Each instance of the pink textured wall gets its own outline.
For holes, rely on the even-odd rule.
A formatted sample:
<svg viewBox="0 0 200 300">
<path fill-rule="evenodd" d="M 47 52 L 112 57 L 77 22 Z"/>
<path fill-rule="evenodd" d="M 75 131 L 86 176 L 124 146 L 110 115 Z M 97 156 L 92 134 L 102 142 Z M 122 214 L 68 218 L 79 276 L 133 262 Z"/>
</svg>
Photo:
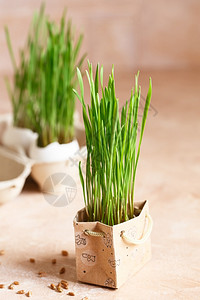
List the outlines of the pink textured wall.
<svg viewBox="0 0 200 300">
<path fill-rule="evenodd" d="M 88 57 L 91 61 L 103 63 L 105 67 L 109 67 L 114 63 L 118 68 L 129 69 L 153 69 L 170 68 L 174 69 L 187 67 L 192 68 L 200 67 L 200 0 L 153 0 L 151 1 L 145 0 L 71 0 L 67 1 L 63 0 L 50 0 L 46 2 L 46 10 L 53 19 L 59 19 L 64 6 L 68 7 L 68 15 L 73 18 L 73 22 L 76 27 L 85 34 L 83 49 L 88 53 Z M 6 23 L 9 27 L 16 54 L 18 47 L 23 45 L 25 40 L 29 22 L 35 9 L 39 8 L 41 1 L 35 0 L 0 0 L 0 74 L 10 73 L 12 69 L 6 46 L 3 27 Z"/>
</svg>

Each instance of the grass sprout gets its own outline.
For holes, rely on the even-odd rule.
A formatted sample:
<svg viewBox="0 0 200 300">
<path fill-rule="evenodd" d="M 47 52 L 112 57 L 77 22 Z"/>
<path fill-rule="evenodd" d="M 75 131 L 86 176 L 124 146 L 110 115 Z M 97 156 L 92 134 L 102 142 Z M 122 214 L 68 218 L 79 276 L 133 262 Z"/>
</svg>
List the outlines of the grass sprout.
<svg viewBox="0 0 200 300">
<path fill-rule="evenodd" d="M 88 221 L 99 221 L 108 225 L 113 225 L 121 223 L 134 217 L 134 189 L 135 179 L 141 145 L 152 93 L 152 83 L 150 77 L 149 88 L 147 95 L 141 123 L 140 133 L 138 133 L 138 110 L 141 92 L 141 88 L 138 84 L 139 71 L 135 78 L 135 86 L 134 90 L 132 89 L 130 98 L 123 107 L 120 116 L 119 109 L 119 101 L 116 97 L 115 90 L 114 67 L 110 76 L 107 87 L 103 87 L 103 65 L 100 69 L 98 64 L 94 76 L 93 71 L 92 64 L 88 61 L 88 71 L 86 71 L 90 89 L 91 101 L 90 105 L 86 106 L 84 95 L 84 87 L 81 72 L 77 68 L 77 73 L 80 89 L 80 95 L 75 89 L 74 92 L 82 104 L 82 110 L 86 136 L 87 153 L 86 172 L 86 178 L 84 179 L 81 167 L 81 161 L 79 164 L 79 173 L 82 186 L 86 210 L 88 217 Z"/>
<path fill-rule="evenodd" d="M 17 66 L 12 47 L 9 32 L 6 26 L 5 31 L 7 43 L 14 71 L 14 84 L 10 84 L 9 80 L 6 77 L 6 84 L 9 96 L 12 102 L 13 112 L 13 121 L 15 126 L 25 128 L 29 128 L 39 134 L 39 138 L 38 142 L 39 146 L 45 146 L 52 142 L 57 141 L 60 143 L 66 143 L 72 140 L 74 136 L 74 128 L 73 119 L 75 108 L 75 96 L 72 89 L 77 87 L 77 82 L 76 67 L 81 68 L 85 55 L 80 58 L 79 54 L 83 38 L 83 35 L 79 35 L 75 40 L 75 33 L 70 21 L 66 23 L 65 10 L 58 26 L 45 15 L 45 7 L 42 3 L 39 13 L 35 13 L 30 27 L 26 45 L 20 52 L 20 62 Z"/>
</svg>

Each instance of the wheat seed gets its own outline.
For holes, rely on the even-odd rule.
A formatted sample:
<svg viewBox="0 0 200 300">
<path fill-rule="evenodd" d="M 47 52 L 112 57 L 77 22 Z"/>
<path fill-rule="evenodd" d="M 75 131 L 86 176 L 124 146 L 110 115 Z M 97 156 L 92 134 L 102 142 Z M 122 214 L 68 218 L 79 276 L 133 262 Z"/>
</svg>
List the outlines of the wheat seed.
<svg viewBox="0 0 200 300">
<path fill-rule="evenodd" d="M 31 297 L 32 293 L 31 291 L 28 291 L 26 294 L 27 297 Z"/>
<path fill-rule="evenodd" d="M 62 288 L 67 289 L 68 289 L 68 282 L 64 281 L 61 281 L 61 284 Z"/>
<path fill-rule="evenodd" d="M 56 290 L 56 286 L 52 283 L 51 282 L 50 287 L 52 290 Z"/>
<path fill-rule="evenodd" d="M 66 295 L 73 296 L 75 296 L 75 293 L 74 292 L 70 292 Z"/>
<path fill-rule="evenodd" d="M 74 292 L 70 292 L 66 295 L 71 296 L 75 296 Z"/>
<path fill-rule="evenodd" d="M 13 290 L 14 288 L 14 284 L 12 284 L 8 286 L 8 290 L 9 289 Z"/>
<path fill-rule="evenodd" d="M 63 290 L 60 283 L 59 283 L 56 288 L 57 292 L 61 293 Z"/>
<path fill-rule="evenodd" d="M 24 290 L 20 290 L 15 294 L 24 294 Z"/>
</svg>

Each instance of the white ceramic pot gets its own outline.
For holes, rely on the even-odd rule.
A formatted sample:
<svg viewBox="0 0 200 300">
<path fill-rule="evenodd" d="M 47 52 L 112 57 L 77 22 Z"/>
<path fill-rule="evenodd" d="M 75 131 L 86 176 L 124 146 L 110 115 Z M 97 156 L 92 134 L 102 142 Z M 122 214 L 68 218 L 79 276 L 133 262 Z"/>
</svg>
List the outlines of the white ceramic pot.
<svg viewBox="0 0 200 300">
<path fill-rule="evenodd" d="M 2 144 L 11 149 L 16 151 L 22 158 L 22 156 L 30 163 L 32 163 L 32 167 L 31 174 L 33 178 L 38 184 L 41 190 L 44 190 L 45 185 L 45 192 L 51 191 L 51 187 L 46 184 L 44 184 L 48 178 L 55 174 L 61 173 L 70 174 L 70 176 L 76 178 L 78 175 L 78 161 L 85 159 L 86 155 L 86 151 L 82 148 L 80 151 L 79 147 L 79 143 L 81 146 L 85 145 L 85 133 L 84 128 L 80 120 L 78 112 L 75 112 L 74 116 L 75 132 L 75 136 L 78 138 L 67 144 L 60 144 L 56 142 L 50 144 L 45 147 L 38 147 L 37 144 L 38 134 L 33 132 L 28 129 L 19 128 L 12 126 L 7 127 L 2 136 Z"/>
<path fill-rule="evenodd" d="M 8 128 L 6 127 L 11 126 L 12 122 L 12 115 L 10 114 L 3 114 L 1 115 L 0 116 L 0 143 L 2 143 L 2 137 L 4 133 L 4 131 Z"/>
<path fill-rule="evenodd" d="M 29 129 L 12 126 L 12 114 L 3 114 L 1 115 L 0 116 L 0 143 L 5 146 L 12 150 L 19 152 L 17 153 L 28 155 L 30 146 L 35 145 L 38 138 L 38 134 Z M 84 127 L 80 120 L 80 116 L 77 110 L 74 114 L 75 134 L 75 136 L 78 142 L 81 147 L 85 145 L 85 136 Z M 53 146 L 49 147 L 52 149 L 56 147 L 54 144 Z M 62 146 L 63 150 L 65 151 L 65 146 Z M 74 147 L 74 144 L 71 146 Z"/>
<path fill-rule="evenodd" d="M 69 175 L 75 181 L 78 175 L 79 171 L 78 166 L 78 162 L 85 159 L 87 152 L 86 154 L 85 148 L 79 148 L 78 142 L 75 140 L 68 144 L 63 144 L 53 143 L 43 148 L 39 148 L 37 145 L 31 146 L 29 156 L 34 162 L 32 168 L 31 174 L 33 178 L 38 184 L 41 190 L 47 193 L 51 192 L 55 192 L 56 185 L 54 186 L 54 190 L 52 190 L 52 185 L 51 181 L 58 180 L 54 178 L 59 178 L 61 174 L 66 175 L 65 177 Z M 52 178 L 52 180 L 48 179 Z"/>
<path fill-rule="evenodd" d="M 41 147 L 37 146 L 37 140 L 36 142 L 31 144 L 29 149 L 28 156 L 32 159 L 37 163 L 50 163 L 55 162 L 66 161 L 69 157 L 74 155 L 79 149 L 79 145 L 77 140 L 73 140 L 72 142 L 65 144 L 59 144 L 58 142 L 54 142 L 50 144 L 45 147 Z"/>
<path fill-rule="evenodd" d="M 79 150 L 79 146 L 77 140 L 75 140 L 67 144 L 60 144 L 56 142 L 50 144 L 45 147 L 41 148 L 34 144 L 31 145 L 29 153 L 29 157 L 34 161 L 32 168 L 31 174 L 33 178 L 38 184 L 41 190 L 47 193 L 52 191 L 51 183 L 48 179 L 57 174 L 62 173 L 66 173 L 67 162 L 69 158 L 74 156 L 77 151 Z"/>
<path fill-rule="evenodd" d="M 34 161 L 32 168 L 31 174 L 33 178 L 38 184 L 41 190 L 46 193 L 55 193 L 59 194 L 63 193 L 64 186 L 60 185 L 55 185 L 52 191 L 52 182 L 56 178 L 63 174 L 66 179 L 68 175 L 75 180 L 79 176 L 78 163 L 80 160 L 84 162 L 87 155 L 86 148 L 84 147 L 85 143 L 85 134 L 84 127 L 81 123 L 79 113 L 75 111 L 74 117 L 75 131 L 75 135 L 76 139 L 71 142 L 67 144 L 60 144 L 56 142 L 52 143 L 47 146 L 43 148 L 38 147 L 36 143 L 33 143 L 30 147 L 29 153 L 29 157 Z M 83 148 L 79 149 L 79 144 Z"/>
<path fill-rule="evenodd" d="M 22 189 L 24 185 L 25 180 L 30 173 L 31 171 L 31 165 L 32 164 L 27 161 L 25 161 L 17 155 L 6 148 L 2 147 L 0 147 L 0 167 L 1 165 L 0 172 L 0 204 L 4 203 L 18 196 Z"/>
<path fill-rule="evenodd" d="M 38 136 L 38 134 L 29 129 L 24 128 L 20 128 L 13 126 L 8 126 L 3 133 L 2 138 L 2 144 L 10 149 L 15 151 L 21 154 L 27 155 L 31 144 L 35 144 L 37 140 Z"/>
</svg>

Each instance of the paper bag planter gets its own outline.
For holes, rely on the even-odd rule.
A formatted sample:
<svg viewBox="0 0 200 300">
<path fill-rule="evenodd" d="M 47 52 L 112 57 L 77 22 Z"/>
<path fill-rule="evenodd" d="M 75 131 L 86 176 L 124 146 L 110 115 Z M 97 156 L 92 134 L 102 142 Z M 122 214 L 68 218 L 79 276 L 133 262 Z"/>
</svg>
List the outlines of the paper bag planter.
<svg viewBox="0 0 200 300">
<path fill-rule="evenodd" d="M 152 94 L 152 83 L 149 79 L 149 88 L 146 99 L 138 139 L 138 112 L 141 92 L 141 88 L 138 84 L 139 72 L 135 77 L 135 88 L 131 90 L 131 97 L 122 108 L 120 113 L 119 102 L 115 92 L 114 66 L 109 77 L 107 88 L 103 83 L 103 65 L 100 69 L 98 64 L 94 78 L 92 64 L 88 61 L 88 68 L 86 72 L 90 88 L 91 104 L 87 105 L 84 94 L 84 86 L 81 72 L 77 68 L 77 75 L 79 80 L 80 92 L 74 91 L 82 105 L 86 139 L 87 152 L 86 173 L 84 178 L 80 162 L 79 167 L 80 182 L 82 186 L 85 209 L 79 211 L 74 221 L 75 232 L 77 276 L 80 281 L 112 288 L 116 288 L 123 284 L 130 275 L 138 271 L 151 257 L 150 233 L 152 228 L 152 220 L 148 212 L 148 202 L 134 203 L 134 190 L 136 173 L 141 144 Z M 99 90 L 99 81 L 101 86 Z"/>
<path fill-rule="evenodd" d="M 75 241 L 76 251 L 76 259 L 77 279 L 80 281 L 112 288 L 118 288 L 132 275 L 142 268 L 144 264 L 150 260 L 151 256 L 151 246 L 150 235 L 152 228 L 152 220 L 149 214 L 148 201 L 135 203 L 135 211 L 139 215 L 128 221 L 113 226 L 109 226 L 99 222 L 87 222 L 87 217 L 84 209 L 80 210 L 77 214 L 74 220 Z"/>
</svg>

